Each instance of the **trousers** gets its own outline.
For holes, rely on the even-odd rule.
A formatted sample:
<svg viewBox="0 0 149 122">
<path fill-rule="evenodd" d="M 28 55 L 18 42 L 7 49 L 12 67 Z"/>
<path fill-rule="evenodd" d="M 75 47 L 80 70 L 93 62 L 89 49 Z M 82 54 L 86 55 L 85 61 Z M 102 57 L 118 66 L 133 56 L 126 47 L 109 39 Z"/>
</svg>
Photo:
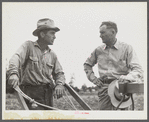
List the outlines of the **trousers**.
<svg viewBox="0 0 149 122">
<path fill-rule="evenodd" d="M 106 83 L 104 80 L 103 85 L 104 86 L 99 87 L 98 91 L 99 103 L 98 104 L 99 110 L 116 110 L 116 107 L 113 106 L 111 102 L 110 96 L 108 94 L 108 88 L 109 84 L 114 80 L 107 80 L 106 78 Z M 128 108 L 123 108 L 125 109 L 117 109 L 120 110 L 128 110 Z"/>
<path fill-rule="evenodd" d="M 21 90 L 27 95 L 36 101 L 43 104 L 53 107 L 53 89 L 49 86 L 51 85 L 35 85 L 37 86 L 29 85 L 22 85 L 21 87 L 20 85 Z M 32 103 L 31 103 L 27 100 L 25 99 L 27 105 L 30 110 L 48 110 L 47 108 L 43 107 L 38 105 L 38 106 L 34 108 L 32 107 Z"/>
</svg>

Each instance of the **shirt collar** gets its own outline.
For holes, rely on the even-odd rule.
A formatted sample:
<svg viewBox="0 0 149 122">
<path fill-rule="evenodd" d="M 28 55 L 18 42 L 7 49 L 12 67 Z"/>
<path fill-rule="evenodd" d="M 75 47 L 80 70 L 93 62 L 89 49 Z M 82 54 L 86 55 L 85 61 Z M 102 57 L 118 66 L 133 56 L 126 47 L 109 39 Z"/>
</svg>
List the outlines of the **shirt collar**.
<svg viewBox="0 0 149 122">
<path fill-rule="evenodd" d="M 115 44 L 114 43 L 113 47 L 118 50 L 119 45 L 119 41 L 117 40 Z M 108 48 L 109 48 L 105 43 L 103 47 L 104 50 Z"/>
<path fill-rule="evenodd" d="M 37 42 L 36 40 L 34 43 L 34 46 L 37 46 L 40 50 L 40 47 L 38 43 Z M 51 48 L 50 50 L 49 46 L 47 46 L 46 50 L 50 52 Z"/>
<path fill-rule="evenodd" d="M 36 46 L 40 48 L 39 44 L 38 44 L 36 40 L 34 43 L 34 46 Z"/>
<path fill-rule="evenodd" d="M 115 44 L 113 46 L 117 49 L 119 49 L 119 41 L 117 40 Z"/>
</svg>

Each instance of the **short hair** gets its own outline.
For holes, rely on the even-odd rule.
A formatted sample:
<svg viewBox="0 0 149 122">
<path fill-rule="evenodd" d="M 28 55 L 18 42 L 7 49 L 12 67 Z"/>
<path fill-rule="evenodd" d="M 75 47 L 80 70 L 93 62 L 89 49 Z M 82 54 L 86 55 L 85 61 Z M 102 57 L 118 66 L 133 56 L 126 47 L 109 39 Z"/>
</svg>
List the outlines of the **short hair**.
<svg viewBox="0 0 149 122">
<path fill-rule="evenodd" d="M 108 26 L 106 27 L 109 28 L 113 28 L 116 32 L 117 34 L 118 31 L 116 23 L 109 21 L 105 21 L 101 23 L 103 24 L 100 25 L 100 27 L 104 25 Z"/>
</svg>

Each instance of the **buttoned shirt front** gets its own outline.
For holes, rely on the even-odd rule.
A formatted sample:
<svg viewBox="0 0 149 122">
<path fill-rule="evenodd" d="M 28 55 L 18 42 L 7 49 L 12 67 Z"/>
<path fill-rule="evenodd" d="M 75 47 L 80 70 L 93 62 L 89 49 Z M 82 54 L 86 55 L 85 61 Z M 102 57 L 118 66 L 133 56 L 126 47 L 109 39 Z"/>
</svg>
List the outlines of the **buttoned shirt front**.
<svg viewBox="0 0 149 122">
<path fill-rule="evenodd" d="M 20 79 L 20 83 L 26 85 L 33 85 L 50 84 L 53 86 L 55 84 L 61 84 L 63 85 L 65 81 L 65 77 L 64 74 L 62 67 L 59 62 L 57 57 L 55 53 L 47 46 L 47 48 L 43 53 L 40 48 L 40 47 L 37 42 L 27 41 L 17 50 L 17 51 L 12 57 L 10 60 L 9 65 L 9 67 L 7 71 L 8 77 L 13 74 L 17 74 Z"/>
<path fill-rule="evenodd" d="M 93 73 L 92 68 L 97 62 L 98 66 L 98 70 L 100 77 L 105 76 L 106 76 L 110 79 L 120 79 L 118 78 L 122 75 L 132 75 L 134 79 L 142 78 L 143 76 L 143 72 L 142 68 L 139 63 L 139 61 L 135 52 L 131 46 L 123 42 L 118 41 L 111 47 L 109 47 L 104 44 L 100 46 L 93 51 L 91 55 L 86 61 L 84 67 L 85 71 L 88 72 L 87 76 L 92 82 L 95 78 L 94 73 Z"/>
</svg>

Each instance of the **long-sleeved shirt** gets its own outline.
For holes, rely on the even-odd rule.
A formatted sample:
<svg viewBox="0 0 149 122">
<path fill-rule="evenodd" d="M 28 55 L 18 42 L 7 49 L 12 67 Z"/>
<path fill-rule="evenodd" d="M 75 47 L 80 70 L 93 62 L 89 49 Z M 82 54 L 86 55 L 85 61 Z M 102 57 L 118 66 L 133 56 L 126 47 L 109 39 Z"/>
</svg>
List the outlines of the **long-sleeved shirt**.
<svg viewBox="0 0 149 122">
<path fill-rule="evenodd" d="M 7 80 L 12 74 L 16 74 L 19 78 L 20 82 L 20 84 L 27 85 L 38 85 L 50 84 L 53 86 L 56 84 L 62 84 L 62 86 L 65 82 L 65 78 L 63 70 L 61 65 L 60 64 L 56 55 L 47 45 L 47 47 L 46 51 L 43 53 L 40 48 L 36 40 L 35 42 L 30 41 L 26 41 L 17 51 L 12 57 L 9 62 L 9 67 L 7 71 Z"/>
<path fill-rule="evenodd" d="M 131 46 L 123 42 L 118 41 L 111 47 L 109 47 L 104 44 L 98 47 L 92 52 L 90 57 L 88 58 L 84 64 L 84 69 L 86 73 L 89 80 L 94 83 L 93 81 L 98 78 L 94 75 L 92 68 L 97 62 L 98 66 L 98 70 L 100 77 L 107 76 L 108 79 L 120 79 L 118 78 L 122 75 L 130 75 L 135 79 L 143 79 L 143 72 L 142 68 L 139 63 L 138 59 L 135 52 Z"/>
</svg>

